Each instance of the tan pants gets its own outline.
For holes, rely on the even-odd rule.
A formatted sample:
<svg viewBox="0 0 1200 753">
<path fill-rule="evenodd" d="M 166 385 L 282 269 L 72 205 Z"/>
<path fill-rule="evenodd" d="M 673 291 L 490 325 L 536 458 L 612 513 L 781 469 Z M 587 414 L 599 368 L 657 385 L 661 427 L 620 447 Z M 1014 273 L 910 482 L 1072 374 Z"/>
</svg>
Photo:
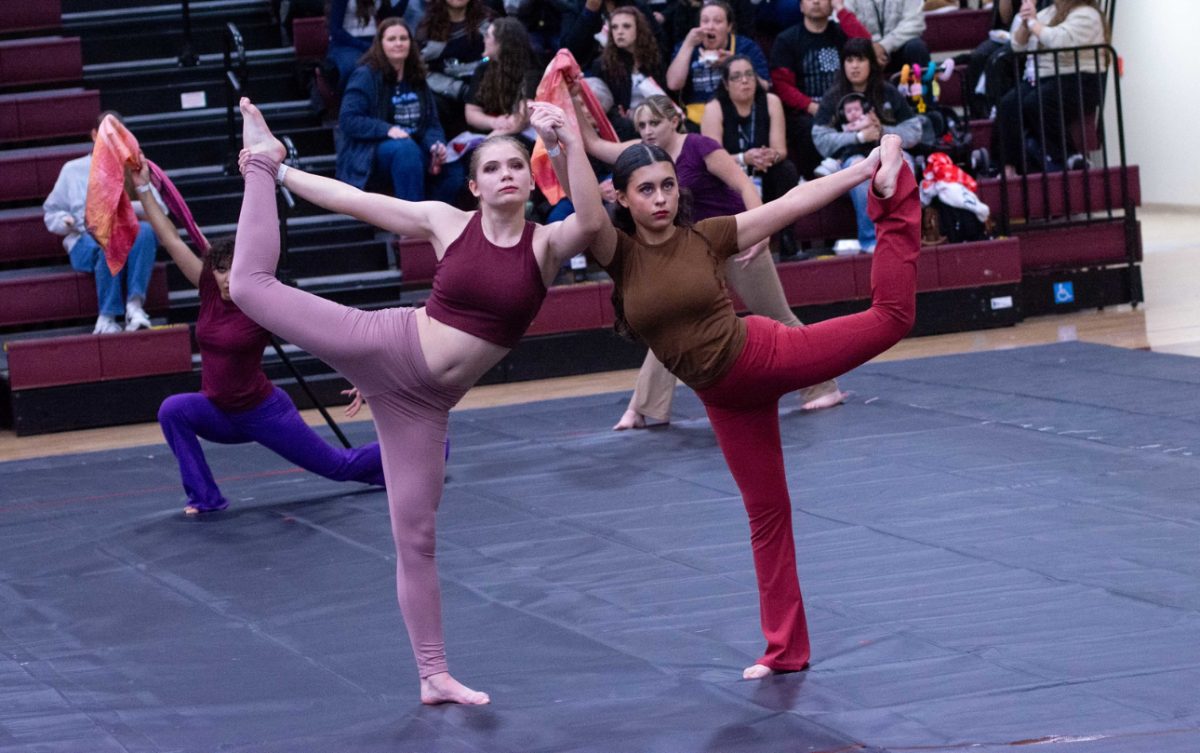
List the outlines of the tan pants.
<svg viewBox="0 0 1200 753">
<path fill-rule="evenodd" d="M 732 258 L 727 261 L 725 268 L 727 283 L 741 298 L 752 313 L 773 319 L 790 327 L 804 326 L 788 305 L 771 256 L 764 251 L 746 267 Z M 669 420 L 677 380 L 649 350 L 640 370 L 628 408 L 646 417 L 660 421 Z M 805 402 L 838 389 L 835 379 L 800 390 L 801 400 Z"/>
</svg>

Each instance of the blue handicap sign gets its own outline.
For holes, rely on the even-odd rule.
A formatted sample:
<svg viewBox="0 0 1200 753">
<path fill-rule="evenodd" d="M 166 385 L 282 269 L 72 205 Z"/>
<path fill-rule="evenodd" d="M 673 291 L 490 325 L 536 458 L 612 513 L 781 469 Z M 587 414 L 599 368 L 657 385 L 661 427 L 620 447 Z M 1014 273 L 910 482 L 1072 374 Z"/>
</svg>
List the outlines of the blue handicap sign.
<svg viewBox="0 0 1200 753">
<path fill-rule="evenodd" d="M 1074 302 L 1075 298 L 1074 290 L 1072 282 L 1057 282 L 1053 284 L 1054 300 L 1055 304 L 1064 304 Z"/>
</svg>

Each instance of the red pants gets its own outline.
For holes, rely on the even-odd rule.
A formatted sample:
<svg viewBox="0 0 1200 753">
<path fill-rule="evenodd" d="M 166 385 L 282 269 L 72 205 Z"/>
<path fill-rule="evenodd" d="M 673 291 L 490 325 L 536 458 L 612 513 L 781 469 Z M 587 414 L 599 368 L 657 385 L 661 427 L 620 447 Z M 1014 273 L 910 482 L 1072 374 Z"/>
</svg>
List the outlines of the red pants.
<svg viewBox="0 0 1200 753">
<path fill-rule="evenodd" d="M 915 320 L 916 264 L 920 249 L 920 207 L 913 173 L 905 166 L 894 195 L 886 200 L 870 195 L 869 214 L 877 226 L 878 239 L 872 266 L 872 306 L 864 312 L 793 329 L 760 316 L 747 317 L 748 339 L 740 356 L 715 385 L 697 391 L 705 406 L 719 444 L 743 498 L 749 518 L 753 553 L 760 596 L 761 625 L 768 645 L 758 663 L 776 670 L 800 670 L 810 661 L 810 647 L 796 567 L 790 500 L 785 477 L 777 405 L 781 395 L 840 376 L 891 347 L 909 332 Z"/>
</svg>

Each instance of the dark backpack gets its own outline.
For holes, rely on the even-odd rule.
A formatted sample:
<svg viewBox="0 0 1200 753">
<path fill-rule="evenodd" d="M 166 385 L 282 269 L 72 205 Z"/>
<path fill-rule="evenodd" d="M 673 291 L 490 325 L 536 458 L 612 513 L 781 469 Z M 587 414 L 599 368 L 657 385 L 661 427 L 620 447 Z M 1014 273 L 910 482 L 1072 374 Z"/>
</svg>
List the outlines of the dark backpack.
<svg viewBox="0 0 1200 753">
<path fill-rule="evenodd" d="M 954 243 L 984 240 L 987 236 L 985 225 L 977 217 L 973 212 L 948 205 L 935 198 L 930 206 L 936 210 L 938 221 L 938 229 L 947 242 Z"/>
</svg>

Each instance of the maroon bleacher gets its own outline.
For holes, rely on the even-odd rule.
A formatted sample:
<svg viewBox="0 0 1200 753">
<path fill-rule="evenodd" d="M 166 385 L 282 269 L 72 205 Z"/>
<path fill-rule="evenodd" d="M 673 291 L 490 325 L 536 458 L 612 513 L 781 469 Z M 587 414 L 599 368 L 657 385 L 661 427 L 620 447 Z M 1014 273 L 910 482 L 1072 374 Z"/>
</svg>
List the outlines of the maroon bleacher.
<svg viewBox="0 0 1200 753">
<path fill-rule="evenodd" d="M 192 366 L 190 333 L 188 325 L 174 325 L 169 327 L 106 335 L 79 335 L 50 338 L 11 341 L 7 343 L 10 388 L 20 390 L 133 378 L 164 374 L 191 372 Z"/>
<path fill-rule="evenodd" d="M 992 25 L 992 11 L 988 9 L 964 9 L 946 12 L 925 14 L 926 29 L 922 37 L 932 53 L 966 50 L 973 49 L 986 39 Z"/>
<path fill-rule="evenodd" d="M 0 210 L 0 266 L 13 262 L 20 262 L 43 259 L 66 259 L 61 237 L 47 231 L 43 222 L 43 213 L 39 206 L 23 208 Z"/>
<path fill-rule="evenodd" d="M 1046 220 L 1066 216 L 1068 197 L 1071 213 L 1104 213 L 1108 208 L 1119 209 L 1126 203 L 1122 188 L 1122 175 L 1119 166 L 1106 169 L 1090 169 L 1086 173 L 1082 170 L 1044 174 L 1031 174 L 1024 179 L 1018 178 L 1008 180 L 1008 214 L 1012 220 Z M 996 212 L 1001 212 L 1001 178 L 986 178 L 978 181 L 980 199 Z M 1140 206 L 1140 189 L 1139 170 L 1137 166 L 1128 166 L 1129 199 L 1133 206 Z M 1022 183 L 1028 184 L 1028 213 L 1022 195 Z"/>
<path fill-rule="evenodd" d="M 0 6 L 0 32 L 21 32 L 39 30 L 52 30 L 60 28 L 62 12 L 61 0 L 5 0 Z"/>
<path fill-rule="evenodd" d="M 26 141 L 69 136 L 87 137 L 101 112 L 99 91 L 70 88 L 4 95 L 0 95 L 0 142 Z"/>
<path fill-rule="evenodd" d="M 0 85 L 8 86 L 81 81 L 83 71 L 82 50 L 79 39 L 53 36 L 0 41 Z"/>
<path fill-rule="evenodd" d="M 98 312 L 98 307 L 95 281 L 92 275 L 68 269 L 53 268 L 24 271 L 21 275 L 0 279 L 0 328 L 32 324 L 94 318 Z M 155 265 L 148 288 L 145 309 L 152 314 L 165 314 L 169 306 L 165 263 L 160 262 Z"/>
<path fill-rule="evenodd" d="M 297 18 L 292 21 L 292 36 L 296 57 L 301 60 L 311 60 L 323 58 L 326 54 L 328 43 L 328 34 L 325 16 L 316 17 Z"/>
<path fill-rule="evenodd" d="M 0 202 L 31 201 L 42 201 L 51 191 L 64 163 L 90 153 L 93 145 L 89 142 L 52 146 L 8 150 L 0 152 Z"/>
</svg>

